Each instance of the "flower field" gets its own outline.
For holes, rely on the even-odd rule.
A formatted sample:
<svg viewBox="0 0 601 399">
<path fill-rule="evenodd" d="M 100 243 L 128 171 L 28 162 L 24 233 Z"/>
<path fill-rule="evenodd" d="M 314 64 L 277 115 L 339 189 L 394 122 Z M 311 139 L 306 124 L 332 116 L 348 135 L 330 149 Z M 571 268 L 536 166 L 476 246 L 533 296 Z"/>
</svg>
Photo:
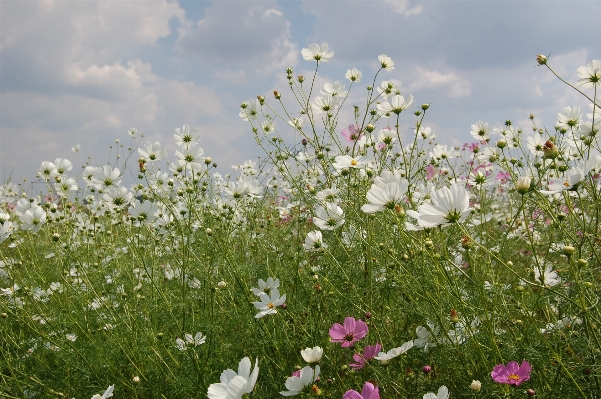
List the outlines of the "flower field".
<svg viewBox="0 0 601 399">
<path fill-rule="evenodd" d="M 479 120 L 469 127 L 473 141 L 458 147 L 439 144 L 427 117 L 430 103 L 417 104 L 410 93 L 403 93 L 384 77 L 395 61 L 383 54 L 378 57 L 379 71 L 367 80 L 358 69 L 349 69 L 344 78 L 317 88 L 316 78 L 334 54 L 326 45 L 313 44 L 301 52 L 305 60 L 315 66 L 315 76 L 300 76 L 286 69 L 288 87 L 241 103 L 239 116 L 249 124 L 249 138 L 265 151 L 261 159 L 234 166 L 229 174 L 217 173 L 217 158 L 204 153 L 200 132 L 186 124 L 174 131 L 175 153 L 168 154 L 166 143 L 145 141 L 143 132 L 129 129 L 127 141 L 106 165 L 74 165 L 65 158 L 42 162 L 36 177 L 46 185 L 42 192 L 8 181 L 0 190 L 0 398 L 274 398 L 289 396 L 358 399 L 425 398 L 601 398 L 601 316 L 599 301 L 601 277 L 601 159 L 599 150 L 601 62 L 595 60 L 577 70 L 581 80 L 568 84 L 581 95 L 582 104 L 572 104 L 559 112 L 554 126 L 538 126 L 532 114 L 530 126 L 517 126 L 509 119 L 494 126 Z M 553 73 L 552 60 L 540 54 L 536 59 L 541 74 Z M 126 173 L 133 173 L 136 181 L 126 187 Z"/>
</svg>

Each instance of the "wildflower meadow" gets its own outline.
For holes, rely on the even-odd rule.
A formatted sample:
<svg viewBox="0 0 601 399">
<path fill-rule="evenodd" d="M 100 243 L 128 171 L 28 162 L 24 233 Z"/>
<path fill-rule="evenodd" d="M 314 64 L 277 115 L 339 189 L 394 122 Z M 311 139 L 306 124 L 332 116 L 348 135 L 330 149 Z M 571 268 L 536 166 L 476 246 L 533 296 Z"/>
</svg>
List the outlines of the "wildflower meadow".
<svg viewBox="0 0 601 399">
<path fill-rule="evenodd" d="M 599 299 L 601 279 L 601 164 L 599 134 L 601 127 L 601 62 L 594 60 L 578 69 L 579 81 L 571 82 L 555 76 L 581 94 L 581 102 L 559 109 L 555 126 L 538 126 L 533 115 L 529 126 L 517 126 L 511 121 L 476 121 L 466 128 L 474 139 L 460 147 L 438 144 L 436 132 L 428 126 L 429 99 L 415 99 L 385 79 L 395 62 L 385 54 L 376 56 L 381 69 L 368 78 L 354 67 L 336 81 L 317 87 L 316 78 L 334 54 L 326 44 L 313 44 L 301 51 L 306 64 L 315 66 L 313 76 L 299 76 L 290 68 L 284 71 L 288 86 L 243 102 L 238 116 L 248 123 L 248 142 L 264 149 L 263 157 L 235 166 L 226 174 L 217 172 L 218 155 L 204 154 L 202 135 L 189 124 L 175 129 L 172 144 L 146 141 L 143 132 L 130 128 L 105 164 L 75 165 L 66 158 L 42 161 L 36 175 L 46 189 L 6 181 L 0 190 L 0 398 L 275 398 L 286 396 L 362 399 L 425 398 L 601 398 L 601 318 Z M 535 60 L 541 74 L 554 74 L 552 59 L 540 54 Z"/>
</svg>

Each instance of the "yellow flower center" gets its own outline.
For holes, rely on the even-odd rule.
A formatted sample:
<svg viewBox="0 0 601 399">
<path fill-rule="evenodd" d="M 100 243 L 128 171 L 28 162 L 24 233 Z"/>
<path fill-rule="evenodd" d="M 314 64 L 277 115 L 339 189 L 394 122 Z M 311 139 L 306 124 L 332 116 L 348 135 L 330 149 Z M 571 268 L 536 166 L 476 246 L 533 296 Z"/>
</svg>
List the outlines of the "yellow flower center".
<svg viewBox="0 0 601 399">
<path fill-rule="evenodd" d="M 270 302 L 270 303 L 267 304 L 267 307 L 271 309 L 275 308 L 274 307 L 274 304 Z"/>
<path fill-rule="evenodd" d="M 512 380 L 519 381 L 521 378 L 516 374 L 511 374 L 508 376 L 508 380 Z"/>
<path fill-rule="evenodd" d="M 352 167 L 353 166 L 356 166 L 357 164 L 357 162 L 354 158 L 351 162 Z"/>
</svg>

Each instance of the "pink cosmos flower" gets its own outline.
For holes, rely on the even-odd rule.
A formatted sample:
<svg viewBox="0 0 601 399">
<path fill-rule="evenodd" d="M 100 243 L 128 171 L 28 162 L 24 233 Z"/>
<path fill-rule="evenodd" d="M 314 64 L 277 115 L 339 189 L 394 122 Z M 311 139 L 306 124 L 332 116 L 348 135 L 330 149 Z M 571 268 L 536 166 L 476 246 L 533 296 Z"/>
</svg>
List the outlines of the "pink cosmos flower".
<svg viewBox="0 0 601 399">
<path fill-rule="evenodd" d="M 523 361 L 520 366 L 516 361 L 511 361 L 505 366 L 502 364 L 496 365 L 491 373 L 491 376 L 495 382 L 503 384 L 508 384 L 517 386 L 521 384 L 521 383 L 530 379 L 530 373 L 532 368 L 527 361 Z"/>
<path fill-rule="evenodd" d="M 427 165 L 425 171 L 426 169 L 426 178 L 427 180 L 431 180 L 437 175 L 438 171 L 433 165 Z"/>
<path fill-rule="evenodd" d="M 379 392 L 379 388 L 370 382 L 365 382 L 361 394 L 354 390 L 349 390 L 343 395 L 343 399 L 380 399 Z"/>
<path fill-rule="evenodd" d="M 348 141 L 352 143 L 358 141 L 361 137 L 362 135 L 357 125 L 353 124 L 349 125 L 347 129 L 344 129 L 341 133 L 344 138 Z"/>
<path fill-rule="evenodd" d="M 353 355 L 353 359 L 354 359 L 356 363 L 350 363 L 350 367 L 356 370 L 362 369 L 366 365 L 368 361 L 374 358 L 382 349 L 380 344 L 376 342 L 376 345 L 370 346 L 366 346 L 364 349 L 363 355 L 357 353 Z"/>
<path fill-rule="evenodd" d="M 329 333 L 332 342 L 340 342 L 342 347 L 350 347 L 356 342 L 365 337 L 368 331 L 368 326 L 364 321 L 356 319 L 352 317 L 346 317 L 343 324 L 336 323 L 329 329 Z"/>
</svg>

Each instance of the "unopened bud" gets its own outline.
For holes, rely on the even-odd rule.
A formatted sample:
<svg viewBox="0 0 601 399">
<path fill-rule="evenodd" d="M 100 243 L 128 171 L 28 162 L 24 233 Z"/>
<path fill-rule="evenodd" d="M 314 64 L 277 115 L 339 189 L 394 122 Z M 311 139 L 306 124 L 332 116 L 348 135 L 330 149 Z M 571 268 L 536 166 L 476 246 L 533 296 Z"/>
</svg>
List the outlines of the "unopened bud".
<svg viewBox="0 0 601 399">
<path fill-rule="evenodd" d="M 213 235 L 212 234 L 212 230 L 209 228 L 208 227 L 205 231 L 205 233 L 209 236 Z"/>
<path fill-rule="evenodd" d="M 299 75 L 297 78 L 298 82 L 302 84 L 304 81 L 304 77 L 303 75 Z"/>
<path fill-rule="evenodd" d="M 572 255 L 576 250 L 573 246 L 567 245 L 565 245 L 562 249 L 563 253 L 568 256 Z"/>
<path fill-rule="evenodd" d="M 551 140 L 547 140 L 543 146 L 543 154 L 545 158 L 555 158 L 558 156 L 559 152 L 556 145 Z"/>
<path fill-rule="evenodd" d="M 276 90 L 274 90 L 274 93 L 273 91 L 275 99 L 279 100 L 281 97 L 280 93 Z"/>
<path fill-rule="evenodd" d="M 457 323 L 459 320 L 458 312 L 454 309 L 453 308 L 450 312 L 450 316 L 449 320 L 453 323 Z"/>
<path fill-rule="evenodd" d="M 530 177 L 524 176 L 520 176 L 522 177 L 519 177 L 516 183 L 516 188 L 518 192 L 519 193 L 523 195 L 524 194 L 530 190 L 530 188 L 532 180 Z"/>
<path fill-rule="evenodd" d="M 422 110 L 427 111 L 425 110 L 429 109 L 430 105 L 428 104 L 422 104 L 421 107 Z"/>
<path fill-rule="evenodd" d="M 470 383 L 470 388 L 475 391 L 480 391 L 481 389 L 481 382 L 477 380 L 473 380 L 471 384 Z"/>
<path fill-rule="evenodd" d="M 548 60 L 546 56 L 542 54 L 538 54 L 540 55 L 537 55 L 536 60 L 539 65 L 546 65 L 547 61 Z"/>
<path fill-rule="evenodd" d="M 372 124 L 368 124 L 365 128 L 369 133 L 373 132 L 375 129 L 375 128 Z"/>
</svg>

